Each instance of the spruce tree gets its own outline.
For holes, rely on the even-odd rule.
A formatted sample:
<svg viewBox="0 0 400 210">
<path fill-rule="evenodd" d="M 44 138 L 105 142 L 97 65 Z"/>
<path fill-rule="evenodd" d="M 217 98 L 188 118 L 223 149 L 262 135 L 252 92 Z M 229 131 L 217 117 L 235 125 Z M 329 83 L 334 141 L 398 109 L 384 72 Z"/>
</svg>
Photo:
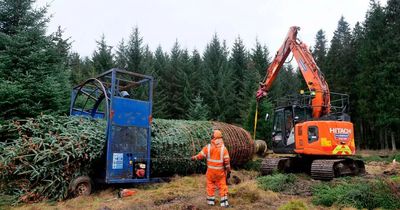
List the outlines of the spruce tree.
<svg viewBox="0 0 400 210">
<path fill-rule="evenodd" d="M 193 50 L 190 60 L 191 62 L 191 72 L 189 76 L 189 80 L 192 88 L 192 92 L 193 96 L 196 96 L 200 94 L 203 81 L 206 78 L 203 78 L 204 74 L 203 73 L 203 65 L 202 67 L 203 62 L 201 56 L 197 50 Z"/>
<path fill-rule="evenodd" d="M 254 68 L 257 69 L 261 79 L 265 77 L 266 75 L 266 70 L 271 62 L 269 56 L 269 52 L 266 46 L 261 45 L 257 39 L 256 42 L 255 46 L 252 50 L 251 58 Z"/>
<path fill-rule="evenodd" d="M 53 42 L 54 42 L 56 46 L 57 54 L 61 56 L 63 59 L 64 65 L 67 64 L 69 55 L 70 55 L 71 43 L 70 38 L 66 38 L 66 40 L 63 36 L 64 32 L 61 28 L 61 26 L 58 26 L 57 31 L 51 35 L 51 38 Z"/>
<path fill-rule="evenodd" d="M 246 82 L 250 80 L 254 82 L 253 75 L 250 76 L 248 70 L 248 54 L 242 41 L 239 36 L 235 41 L 233 45 L 232 52 L 229 62 L 230 62 L 230 68 L 232 72 L 234 84 L 233 85 L 233 89 L 235 96 L 234 104 L 231 105 L 238 111 L 234 113 L 233 120 L 236 123 L 240 123 L 243 121 L 241 117 L 245 115 L 249 106 L 249 97 L 248 93 L 249 89 L 245 90 Z"/>
<path fill-rule="evenodd" d="M 385 34 L 385 18 L 383 8 L 378 4 L 374 2 L 371 2 L 371 7 L 367 14 L 364 24 L 364 34 L 359 51 L 359 61 L 362 69 L 356 80 L 356 86 L 358 90 L 358 103 L 357 110 L 362 117 L 365 123 L 364 127 L 370 134 L 368 138 L 363 142 L 365 146 L 378 148 L 381 142 L 376 140 L 380 138 L 379 131 L 382 127 L 379 117 L 380 113 L 385 112 L 381 106 L 386 93 L 385 94 L 386 78 L 384 77 L 385 67 L 383 60 L 386 56 L 385 52 L 381 50 L 381 46 L 385 43 L 385 37 L 381 34 Z"/>
<path fill-rule="evenodd" d="M 207 104 L 210 108 L 210 118 L 214 120 L 222 121 L 230 123 L 234 120 L 232 116 L 236 111 L 232 105 L 234 102 L 235 95 L 233 89 L 233 85 L 234 83 L 232 71 L 228 68 L 228 64 L 227 57 L 228 54 L 225 43 L 221 43 L 217 35 L 215 34 L 210 42 L 207 46 L 203 55 L 204 65 L 203 77 L 204 79 L 202 86 L 202 91 L 203 90 L 201 95 L 205 100 Z"/>
<path fill-rule="evenodd" d="M 168 97 L 167 90 L 165 87 L 169 84 L 168 83 L 164 78 L 168 75 L 167 69 L 169 64 L 169 59 L 168 55 L 164 53 L 160 45 L 156 50 L 155 53 L 154 58 L 155 56 L 154 65 L 154 71 L 152 75 L 154 77 L 155 85 L 154 83 L 153 112 L 153 116 L 157 118 L 162 118 L 166 119 L 171 117 L 168 112 L 167 101 Z"/>
<path fill-rule="evenodd" d="M 195 79 L 196 73 L 193 68 L 191 58 L 187 49 L 184 50 L 182 50 L 181 57 L 181 68 L 180 83 L 181 83 L 183 87 L 182 92 L 182 106 L 184 110 L 188 110 L 194 101 L 195 97 L 194 99 L 195 87 L 196 83 L 191 82 Z M 182 116 L 182 118 L 186 118 L 185 112 Z"/>
<path fill-rule="evenodd" d="M 315 39 L 315 45 L 312 51 L 313 57 L 320 69 L 324 69 L 325 65 L 325 61 L 327 52 L 326 45 L 327 41 L 325 37 L 325 33 L 321 28 L 317 33 Z"/>
<path fill-rule="evenodd" d="M 126 52 L 127 68 L 130 72 L 131 71 L 139 73 L 145 73 L 143 69 L 141 69 L 141 63 L 143 59 L 143 39 L 140 34 L 139 31 L 138 27 L 135 27 L 132 32 L 130 36 L 129 41 L 127 44 Z"/>
<path fill-rule="evenodd" d="M 326 67 L 321 70 L 325 73 L 326 77 L 325 79 L 327 80 L 331 90 L 335 92 L 348 93 L 349 91 L 349 81 L 353 75 L 352 76 L 353 71 L 352 67 L 355 61 L 351 56 L 351 31 L 349 25 L 342 16 L 339 21 L 333 37 L 331 41 L 331 45 L 326 58 Z"/>
<path fill-rule="evenodd" d="M 272 100 L 276 100 L 286 96 L 298 94 L 301 87 L 301 83 L 300 79 L 303 79 L 297 75 L 301 73 L 298 71 L 294 71 L 294 69 L 290 63 L 285 65 L 284 65 L 279 72 L 277 77 L 269 92 L 269 96 Z"/>
<path fill-rule="evenodd" d="M 5 0 L 0 2 L 0 87 L 1 85 L 0 94 L 1 98 L 0 107 L 2 111 L 0 118 L 20 118 L 37 115 L 42 112 L 45 113 L 65 113 L 68 109 L 70 92 L 70 88 L 68 80 L 69 76 L 66 66 L 66 58 L 65 53 L 60 53 L 59 48 L 61 41 L 54 38 L 62 38 L 62 34 L 48 36 L 46 33 L 48 19 L 46 15 L 47 11 L 47 7 L 39 8 L 33 8 L 34 1 L 30 0 L 12 1 L 14 0 Z M 69 48 L 67 45 L 64 49 Z"/>
<path fill-rule="evenodd" d="M 107 45 L 104 34 L 101 37 L 100 41 L 96 41 L 97 45 L 97 49 L 93 52 L 92 58 L 93 66 L 97 75 L 103 72 L 111 69 L 114 68 L 114 61 L 112 51 L 112 47 L 108 45 Z"/>
<path fill-rule="evenodd" d="M 400 61 L 399 63 L 400 53 L 399 51 L 400 47 L 400 40 L 399 36 L 400 26 L 400 2 L 397 0 L 389 0 L 386 7 L 385 12 L 386 27 L 385 38 L 385 49 L 386 53 L 385 58 L 385 73 L 387 80 L 385 98 L 385 105 L 384 110 L 386 110 L 386 115 L 381 117 L 384 117 L 387 124 L 390 130 L 390 134 L 391 140 L 392 150 L 396 150 L 397 148 L 395 144 L 399 144 L 400 117 L 400 111 L 398 107 L 400 103 L 400 91 L 398 82 L 400 77 Z M 396 142 L 396 136 L 397 138 L 397 143 Z"/>
<path fill-rule="evenodd" d="M 187 50 L 182 50 L 177 40 L 171 50 L 170 63 L 167 68 L 167 73 L 163 79 L 168 84 L 164 87 L 167 92 L 168 97 L 167 100 L 168 111 L 172 118 L 177 119 L 182 119 L 186 118 L 186 112 L 189 107 L 191 103 L 191 88 L 189 82 L 188 75 L 191 71 L 190 62 L 190 58 L 188 54 Z"/>
<path fill-rule="evenodd" d="M 120 69 L 125 69 L 125 71 L 128 67 L 127 51 L 127 47 L 125 44 L 124 39 L 123 39 L 118 43 L 115 56 L 115 63 L 116 67 Z"/>
<path fill-rule="evenodd" d="M 267 47 L 260 44 L 257 39 L 254 47 L 251 51 L 250 60 L 249 75 L 254 74 L 254 78 L 255 82 L 253 84 L 249 81 L 246 88 L 249 92 L 250 97 L 249 100 L 249 105 L 247 111 L 247 116 L 244 118 L 243 127 L 253 134 L 255 112 L 256 110 L 256 103 L 255 94 L 258 88 L 259 88 L 259 84 L 266 75 L 266 70 L 270 64 L 269 53 Z M 266 122 L 264 118 L 268 112 L 271 117 L 273 113 L 273 107 L 271 102 L 266 98 L 259 103 L 258 108 L 258 115 L 257 132 L 256 139 L 260 139 L 269 140 L 271 136 L 272 128 L 271 130 L 272 125 L 271 121 Z M 253 89 L 252 93 L 250 95 L 250 89 Z"/>
<path fill-rule="evenodd" d="M 190 120 L 208 120 L 209 110 L 208 106 L 204 103 L 202 98 L 200 97 L 202 96 L 197 95 L 190 106 L 187 113 L 187 119 Z"/>
</svg>

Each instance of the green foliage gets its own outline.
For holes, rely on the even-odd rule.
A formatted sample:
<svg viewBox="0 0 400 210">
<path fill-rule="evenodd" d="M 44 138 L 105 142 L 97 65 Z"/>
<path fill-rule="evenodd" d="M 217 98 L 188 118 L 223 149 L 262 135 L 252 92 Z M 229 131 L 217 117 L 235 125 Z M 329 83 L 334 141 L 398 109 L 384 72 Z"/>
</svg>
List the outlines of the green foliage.
<svg viewBox="0 0 400 210">
<path fill-rule="evenodd" d="M 361 159 L 366 162 L 370 162 L 374 161 L 379 162 L 385 162 L 389 163 L 393 161 L 394 158 L 397 162 L 398 161 L 400 160 L 400 152 L 396 152 L 390 155 L 385 156 L 375 155 L 362 156 L 358 155 L 357 157 Z"/>
<path fill-rule="evenodd" d="M 352 50 L 351 39 L 352 41 L 351 33 L 351 29 L 349 25 L 342 16 L 339 21 L 337 28 L 334 33 L 329 50 L 326 57 L 326 67 L 321 70 L 325 73 L 326 77 L 325 79 L 328 81 L 330 89 L 335 92 L 348 93 L 351 86 L 353 80 L 352 77 L 355 70 L 354 66 L 355 62 L 351 54 Z"/>
<path fill-rule="evenodd" d="M 61 200 L 67 197 L 69 183 L 72 178 L 81 175 L 93 175 L 96 171 L 96 166 L 100 166 L 105 163 L 101 158 L 104 150 L 105 142 L 105 122 L 101 120 L 91 120 L 83 118 L 60 116 L 41 115 L 33 119 L 29 119 L 21 121 L 6 121 L 0 127 L 0 184 L 1 192 L 0 197 L 7 196 L 12 196 L 13 202 L 22 202 L 39 201 L 45 199 Z M 209 141 L 214 125 L 208 121 L 192 121 L 155 119 L 152 125 L 151 166 L 152 176 L 169 176 L 173 174 L 203 173 L 206 167 L 205 161 L 191 161 L 190 157 L 197 154 Z"/>
<path fill-rule="evenodd" d="M 270 141 L 272 130 L 273 108 L 273 106 L 271 102 L 267 100 L 262 100 L 258 105 L 258 114 L 256 135 L 256 139 L 261 139 L 266 140 L 269 148 L 271 148 Z M 249 131 L 253 134 L 254 122 L 256 107 L 256 103 L 257 105 L 256 99 L 252 100 L 248 115 L 243 125 L 244 128 Z M 268 112 L 269 116 L 269 121 L 265 120 L 265 117 Z"/>
<path fill-rule="evenodd" d="M 132 71 L 144 74 L 146 69 L 142 69 L 141 63 L 143 58 L 143 37 L 141 37 L 138 27 L 133 28 L 133 29 L 126 47 L 125 51 L 126 63 L 126 69 Z"/>
<path fill-rule="evenodd" d="M 0 107 L 2 111 L 0 118 L 6 119 L 20 117 L 34 116 L 40 113 L 58 113 L 67 112 L 69 92 L 68 72 L 66 66 L 66 52 L 69 48 L 68 40 L 62 40 L 62 33 L 60 29 L 55 35 L 46 36 L 46 8 L 32 9 L 33 1 L 27 0 L 23 1 L 1 1 L 0 6 L 0 26 L 0 74 L 1 86 L 11 85 L 1 90 L 2 100 Z"/>
<path fill-rule="evenodd" d="M 232 122 L 235 114 L 238 110 L 235 110 L 233 104 L 236 97 L 233 88 L 234 86 L 233 73 L 229 67 L 227 59 L 228 52 L 224 41 L 222 44 L 215 33 L 210 43 L 207 46 L 203 56 L 203 63 L 204 67 L 202 76 L 204 79 L 202 82 L 202 90 L 201 95 L 210 108 L 210 118 L 214 120 L 228 122 Z"/>
<path fill-rule="evenodd" d="M 290 63 L 287 65 L 283 66 L 276 79 L 276 80 L 272 86 L 270 92 L 268 93 L 270 98 L 273 100 L 276 100 L 289 95 L 297 94 L 299 93 L 301 81 L 305 79 L 299 80 L 301 78 L 298 76 L 299 72 L 294 70 Z"/>
<path fill-rule="evenodd" d="M 266 176 L 262 176 L 257 178 L 257 183 L 260 188 L 264 190 L 270 190 L 276 192 L 280 192 L 292 187 L 293 187 L 294 183 L 296 179 L 295 175 L 291 174 L 282 174 L 278 173 L 280 174 L 275 174 Z"/>
<path fill-rule="evenodd" d="M 242 166 L 241 168 L 246 169 L 244 170 L 260 171 L 262 159 L 260 158 L 261 159 L 251 160 Z"/>
<path fill-rule="evenodd" d="M 115 66 L 120 69 L 126 69 L 128 67 L 126 53 L 127 55 L 127 49 L 126 45 L 124 41 L 124 39 L 123 39 L 118 43 L 115 56 Z"/>
<path fill-rule="evenodd" d="M 165 118 L 163 119 L 171 118 L 168 112 L 168 108 L 166 102 L 168 98 L 167 92 L 169 92 L 163 87 L 168 86 L 168 82 L 167 81 L 162 78 L 164 78 L 166 73 L 165 69 L 166 69 L 169 62 L 169 58 L 167 54 L 164 53 L 161 47 L 158 47 L 155 53 L 154 70 L 152 74 L 155 80 L 155 84 L 153 101 L 154 101 L 153 110 L 153 115 L 158 118 Z"/>
<path fill-rule="evenodd" d="M 202 98 L 198 95 L 193 101 L 193 103 L 189 108 L 187 115 L 187 119 L 192 120 L 207 120 L 209 115 L 209 110 L 208 106 L 204 103 Z"/>
<path fill-rule="evenodd" d="M 325 61 L 327 52 L 327 48 L 326 45 L 327 41 L 325 37 L 325 33 L 321 28 L 317 33 L 315 39 L 315 44 L 312 53 L 315 61 L 319 67 L 320 69 L 324 69 L 325 65 Z"/>
<path fill-rule="evenodd" d="M 309 209 L 306 204 L 303 204 L 305 203 L 299 200 L 292 200 L 287 203 L 279 207 L 278 210 L 307 210 Z"/>
<path fill-rule="evenodd" d="M 41 200 L 46 198 L 57 199 L 55 200 L 67 198 L 67 189 L 71 178 L 80 174 L 88 174 L 91 165 L 102 153 L 105 142 L 105 123 L 102 121 L 97 121 L 80 118 L 59 117 L 55 117 L 47 115 L 42 115 L 34 119 L 29 119 L 25 121 L 16 122 L 10 121 L 6 125 L 1 127 L 0 158 L 1 162 L 0 167 L 0 182 L 3 187 L 2 192 L 13 197 L 13 202 L 25 202 Z"/>
<path fill-rule="evenodd" d="M 255 71 L 248 69 L 248 65 L 249 61 L 248 54 L 242 41 L 239 36 L 235 41 L 233 45 L 231 56 L 229 60 L 231 70 L 233 74 L 232 78 L 234 82 L 232 90 L 236 96 L 234 102 L 231 106 L 236 110 L 238 110 L 232 117 L 233 122 L 237 123 L 241 123 L 244 115 L 245 117 L 251 100 L 254 96 L 255 88 L 257 83 L 256 79 Z"/>
<path fill-rule="evenodd" d="M 325 183 L 317 185 L 313 187 L 313 204 L 318 205 L 330 206 L 335 205 L 341 207 L 354 207 L 359 209 L 363 208 L 372 209 L 378 208 L 391 209 L 397 209 L 400 205 L 400 203 L 388 186 L 385 182 L 378 180 L 371 181 L 367 181 L 357 180 L 357 182 L 347 183 L 346 182 L 335 185 L 325 184 Z"/>
<path fill-rule="evenodd" d="M 181 119 L 185 117 L 185 112 L 189 105 L 187 96 L 184 91 L 187 90 L 187 86 L 188 80 L 186 71 L 183 68 L 185 63 L 189 63 L 187 52 L 182 51 L 178 42 L 176 41 L 171 51 L 170 62 L 166 69 L 163 79 L 168 85 L 163 88 L 167 96 L 166 103 L 168 113 L 171 118 L 176 119 Z"/>
<path fill-rule="evenodd" d="M 97 45 L 97 49 L 93 52 L 92 58 L 93 66 L 95 70 L 96 74 L 99 74 L 110 69 L 114 68 L 114 63 L 112 51 L 112 47 L 108 45 L 107 45 L 104 34 L 101 37 L 100 41 L 96 41 Z"/>
</svg>

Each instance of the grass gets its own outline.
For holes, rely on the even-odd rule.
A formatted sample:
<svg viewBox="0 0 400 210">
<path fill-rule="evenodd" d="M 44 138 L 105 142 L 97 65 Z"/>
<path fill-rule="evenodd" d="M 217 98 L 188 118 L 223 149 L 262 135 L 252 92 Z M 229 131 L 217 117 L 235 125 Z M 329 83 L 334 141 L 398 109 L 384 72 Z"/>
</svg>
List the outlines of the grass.
<svg viewBox="0 0 400 210">
<path fill-rule="evenodd" d="M 396 159 L 399 163 L 400 161 L 400 152 L 398 151 L 395 152 L 387 150 L 381 150 L 377 151 L 362 151 L 355 156 L 356 157 L 365 161 L 366 162 L 373 162 L 371 161 L 380 162 L 386 162 L 386 163 L 390 162 L 394 159 Z"/>
<path fill-rule="evenodd" d="M 284 190 L 293 186 L 295 181 L 296 181 L 296 176 L 292 174 L 273 174 L 273 175 L 258 177 L 257 180 L 258 185 L 261 189 L 266 190 L 270 190 L 276 192 L 280 192 Z"/>
<path fill-rule="evenodd" d="M 250 180 L 235 186 L 230 186 L 229 193 L 230 200 L 232 200 L 231 204 L 238 209 L 242 208 L 247 209 L 256 209 L 265 208 L 265 206 L 269 206 L 275 202 L 279 202 L 280 199 L 277 193 L 270 191 L 265 191 L 259 188 L 255 180 Z"/>
<path fill-rule="evenodd" d="M 354 207 L 360 209 L 364 208 L 371 209 L 377 208 L 392 209 L 398 209 L 400 206 L 400 201 L 394 194 L 387 183 L 381 180 L 375 180 L 367 181 L 356 178 L 354 179 L 343 179 L 338 183 L 322 183 L 313 187 L 313 197 L 312 202 L 316 205 L 330 206 L 335 205 L 341 207 Z"/>
<path fill-rule="evenodd" d="M 278 210 L 307 210 L 309 209 L 307 205 L 303 202 L 299 200 L 292 200 L 287 203 L 281 206 L 280 206 Z"/>
<path fill-rule="evenodd" d="M 260 171 L 262 159 L 260 158 L 258 158 L 254 160 L 251 160 L 242 166 L 241 168 L 245 170 L 258 171 L 256 172 Z"/>
</svg>

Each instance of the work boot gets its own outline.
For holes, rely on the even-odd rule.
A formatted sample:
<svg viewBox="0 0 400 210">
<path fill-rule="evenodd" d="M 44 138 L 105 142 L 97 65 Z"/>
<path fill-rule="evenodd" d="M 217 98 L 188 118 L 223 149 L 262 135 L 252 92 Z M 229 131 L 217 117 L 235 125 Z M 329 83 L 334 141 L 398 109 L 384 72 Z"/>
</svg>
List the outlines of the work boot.
<svg viewBox="0 0 400 210">
<path fill-rule="evenodd" d="M 229 208 L 228 197 L 226 196 L 225 196 L 221 197 L 220 207 L 221 206 L 222 207 Z"/>
<path fill-rule="evenodd" d="M 215 197 L 213 196 L 207 196 L 207 204 L 210 206 L 214 206 L 215 204 Z"/>
</svg>

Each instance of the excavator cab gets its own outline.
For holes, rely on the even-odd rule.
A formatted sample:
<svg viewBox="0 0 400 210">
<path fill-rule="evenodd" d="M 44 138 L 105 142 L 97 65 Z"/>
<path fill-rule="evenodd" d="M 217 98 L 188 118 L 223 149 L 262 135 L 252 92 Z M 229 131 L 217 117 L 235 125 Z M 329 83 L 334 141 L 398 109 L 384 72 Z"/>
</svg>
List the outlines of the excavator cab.
<svg viewBox="0 0 400 210">
<path fill-rule="evenodd" d="M 311 107 L 296 105 L 289 105 L 291 106 L 278 107 L 275 111 L 273 123 L 272 142 L 272 147 L 274 152 L 284 154 L 290 153 L 294 153 L 295 145 L 295 133 L 294 128 L 297 123 L 306 121 L 312 118 L 312 111 Z"/>
</svg>

